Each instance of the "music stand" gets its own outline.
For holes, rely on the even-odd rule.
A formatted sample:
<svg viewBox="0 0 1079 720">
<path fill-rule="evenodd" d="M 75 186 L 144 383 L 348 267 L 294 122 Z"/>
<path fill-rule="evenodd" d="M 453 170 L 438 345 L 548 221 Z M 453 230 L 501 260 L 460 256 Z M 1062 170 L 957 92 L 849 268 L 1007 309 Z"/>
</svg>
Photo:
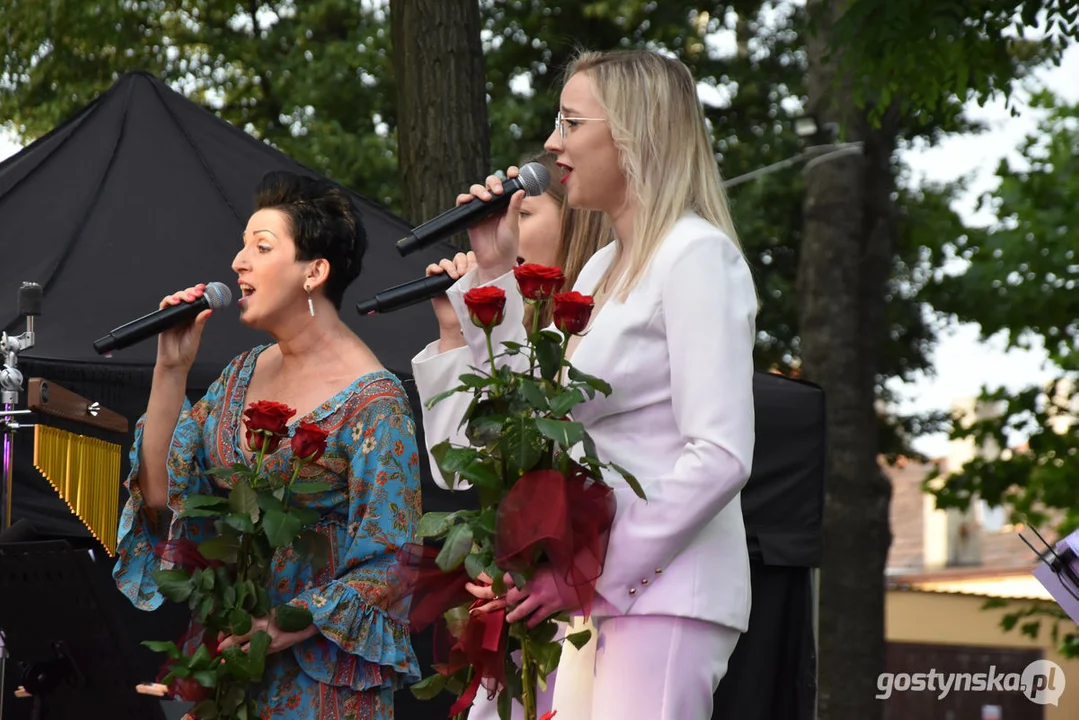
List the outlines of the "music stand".
<svg viewBox="0 0 1079 720">
<path fill-rule="evenodd" d="M 111 720 L 118 718 L 137 720 L 167 720 L 161 699 L 138 693 L 136 687 L 141 680 L 137 659 L 125 629 L 107 596 L 87 550 L 75 550 L 63 540 L 0 544 L 0 629 L 5 635 L 9 666 L 20 669 L 21 683 L 31 697 L 9 702 L 33 703 L 32 720 Z"/>
</svg>

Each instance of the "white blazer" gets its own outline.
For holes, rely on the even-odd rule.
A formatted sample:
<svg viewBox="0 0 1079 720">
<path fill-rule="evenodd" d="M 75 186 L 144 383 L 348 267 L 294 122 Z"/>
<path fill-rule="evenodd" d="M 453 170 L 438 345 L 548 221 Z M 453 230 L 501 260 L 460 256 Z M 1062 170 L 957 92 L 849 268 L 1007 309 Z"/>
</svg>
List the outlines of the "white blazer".
<svg viewBox="0 0 1079 720">
<path fill-rule="evenodd" d="M 616 489 L 617 509 L 604 571 L 596 587 L 602 599 L 592 613 L 597 616 L 625 614 L 682 616 L 721 624 L 745 632 L 751 603 L 748 554 L 739 493 L 749 478 L 754 445 L 753 354 L 757 300 L 749 266 L 730 238 L 694 213 L 686 212 L 665 237 L 641 279 L 624 303 L 612 296 L 599 311 L 569 361 L 579 369 L 608 381 L 614 391 L 576 405 L 572 417 L 583 423 L 594 440 L 600 460 L 616 462 L 637 476 L 648 499 L 640 500 L 616 472 L 604 477 Z M 468 365 L 487 366 L 486 336 L 470 320 L 462 296 L 475 286 L 475 271 L 465 274 L 447 293 L 459 316 L 468 346 L 440 354 L 434 342 L 413 359 L 413 369 L 421 401 L 454 386 Z M 428 448 L 448 438 L 467 444 L 457 427 L 471 397 L 457 393 L 422 414 Z M 496 350 L 504 340 L 524 341 L 523 303 L 512 272 L 490 283 L 507 291 L 505 319 L 492 335 Z M 613 243 L 598 251 L 584 267 L 573 289 L 591 295 L 613 258 Z M 432 465 L 436 481 L 443 484 L 436 466 Z"/>
</svg>

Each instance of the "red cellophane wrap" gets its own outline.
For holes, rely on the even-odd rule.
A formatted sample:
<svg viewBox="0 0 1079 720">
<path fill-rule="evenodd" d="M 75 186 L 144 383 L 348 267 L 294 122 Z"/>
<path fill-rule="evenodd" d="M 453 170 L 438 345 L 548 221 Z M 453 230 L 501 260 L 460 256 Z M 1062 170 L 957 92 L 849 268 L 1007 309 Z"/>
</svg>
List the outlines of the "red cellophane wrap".
<svg viewBox="0 0 1079 720">
<path fill-rule="evenodd" d="M 220 566 L 223 562 L 216 560 L 209 560 L 202 556 L 195 541 L 184 538 L 159 542 L 154 549 L 154 554 L 164 562 L 171 564 L 174 568 L 184 570 L 190 573 L 197 569 Z M 212 659 L 218 655 L 218 642 L 217 635 L 193 619 L 188 628 L 175 643 L 187 657 L 201 645 L 206 645 Z M 211 690 L 200 685 L 192 678 L 176 678 L 169 687 L 169 692 L 173 698 L 189 702 L 198 702 L 209 697 Z M 160 683 L 168 673 L 173 661 L 169 660 L 164 663 L 155 680 Z M 196 717 L 189 714 L 190 719 Z"/>
<path fill-rule="evenodd" d="M 574 465 L 569 478 L 556 470 L 535 470 L 520 477 L 499 505 L 495 541 L 495 563 L 506 571 L 524 571 L 533 568 L 541 550 L 546 560 L 575 592 L 585 616 L 589 615 L 595 592 L 595 584 L 602 572 L 615 511 L 615 500 L 611 488 L 587 476 L 581 467 Z"/>
</svg>

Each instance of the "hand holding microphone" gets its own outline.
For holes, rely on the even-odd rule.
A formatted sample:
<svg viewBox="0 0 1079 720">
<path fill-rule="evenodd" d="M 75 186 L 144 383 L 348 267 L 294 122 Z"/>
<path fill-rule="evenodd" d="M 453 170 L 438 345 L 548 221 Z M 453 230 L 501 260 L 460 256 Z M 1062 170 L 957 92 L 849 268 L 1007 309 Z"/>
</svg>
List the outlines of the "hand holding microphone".
<svg viewBox="0 0 1079 720">
<path fill-rule="evenodd" d="M 231 291 L 224 283 L 215 282 L 208 284 L 200 284 L 172 294 L 162 299 L 158 310 L 114 329 L 108 334 L 93 343 L 95 350 L 100 354 L 107 354 L 158 335 L 158 365 L 165 369 L 189 369 L 194 363 L 203 329 L 211 311 L 231 304 Z"/>
<path fill-rule="evenodd" d="M 507 189 L 513 193 L 505 213 L 487 219 L 470 228 L 469 236 L 478 269 L 477 284 L 489 282 L 512 270 L 518 256 L 521 202 L 525 194 L 525 190 L 515 190 L 516 184 L 504 183 L 498 176 L 492 175 L 486 179 L 486 185 L 473 185 L 468 194 L 458 195 L 457 202 L 459 207 L 478 200 L 489 202 L 495 197 L 504 196 Z M 517 167 L 510 167 L 506 173 L 509 181 L 513 181 L 519 175 Z M 546 171 L 535 162 L 525 167 L 539 166 L 550 181 Z"/>
</svg>

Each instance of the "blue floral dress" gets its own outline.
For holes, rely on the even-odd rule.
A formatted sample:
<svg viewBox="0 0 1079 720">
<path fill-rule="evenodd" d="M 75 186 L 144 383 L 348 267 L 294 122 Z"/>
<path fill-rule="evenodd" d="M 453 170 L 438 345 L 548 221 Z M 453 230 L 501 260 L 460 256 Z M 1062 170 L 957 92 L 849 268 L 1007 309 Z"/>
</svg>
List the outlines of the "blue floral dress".
<svg viewBox="0 0 1079 720">
<path fill-rule="evenodd" d="M 303 418 L 294 418 L 289 432 L 301 421 L 314 423 L 329 432 L 326 452 L 316 463 L 305 465 L 299 479 L 330 483 L 332 490 L 293 498 L 320 512 L 321 518 L 313 527 L 327 537 L 331 548 L 329 565 L 317 572 L 290 548 L 278 549 L 273 559 L 272 605 L 289 604 L 310 609 L 320 633 L 268 658 L 257 698 L 261 718 L 391 720 L 394 690 L 421 678 L 408 631 L 407 608 L 392 591 L 396 549 L 413 540 L 421 511 L 419 462 L 414 423 L 406 394 L 395 375 L 382 370 L 362 376 Z M 227 493 L 232 480 L 206 474 L 207 468 L 224 467 L 246 460 L 243 451 L 245 394 L 262 346 L 238 356 L 194 407 L 186 399 L 173 437 L 168 462 L 170 508 L 177 514 L 190 494 Z M 159 528 L 144 506 L 137 479 L 144 418 L 139 418 L 130 457 L 132 471 L 126 483 L 131 496 L 121 516 L 115 579 L 120 590 L 139 608 L 152 611 L 164 601 L 150 574 L 163 566 L 153 550 L 162 541 L 188 538 L 199 543 L 214 532 L 208 518 L 177 519 L 175 514 Z M 285 441 L 263 464 L 270 472 L 289 473 L 293 454 Z"/>
</svg>

